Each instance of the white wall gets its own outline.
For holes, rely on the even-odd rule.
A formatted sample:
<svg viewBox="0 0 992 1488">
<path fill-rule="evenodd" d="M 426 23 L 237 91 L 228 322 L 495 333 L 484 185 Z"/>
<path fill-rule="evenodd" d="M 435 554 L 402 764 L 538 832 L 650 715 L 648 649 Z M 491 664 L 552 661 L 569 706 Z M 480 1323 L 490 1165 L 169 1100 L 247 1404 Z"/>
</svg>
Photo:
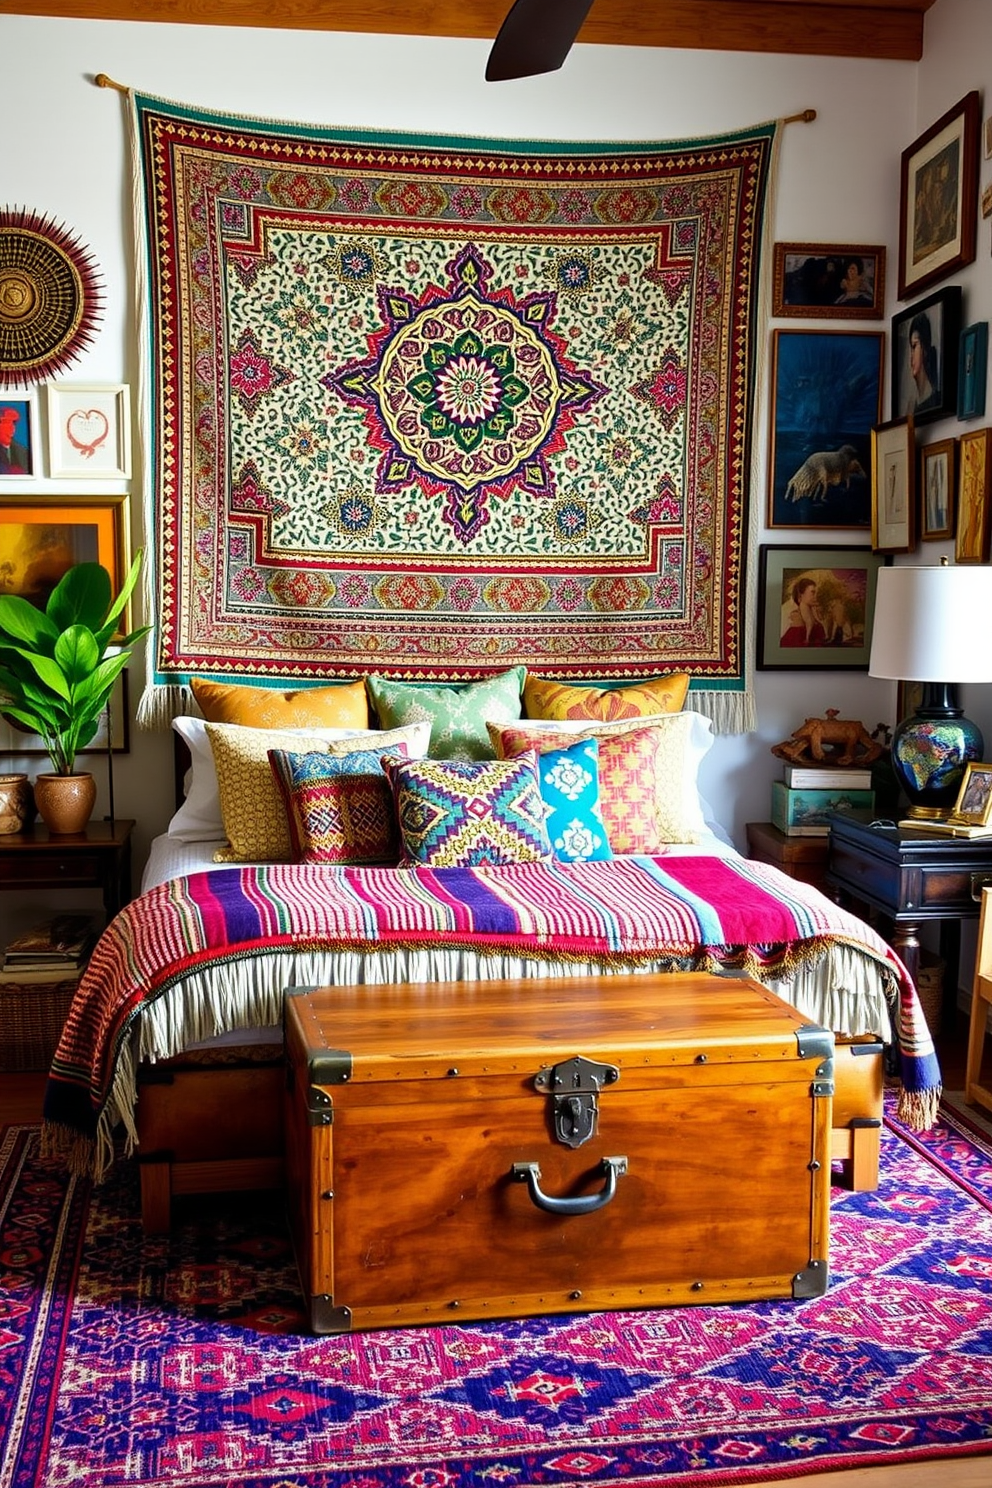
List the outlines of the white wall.
<svg viewBox="0 0 992 1488">
<path fill-rule="evenodd" d="M 926 21 L 935 61 L 924 64 L 577 46 L 559 74 L 496 85 L 483 82 L 486 42 L 0 17 L 0 55 L 34 59 L 34 65 L 7 71 L 0 95 L 0 130 L 6 143 L 1 197 L 5 205 L 25 205 L 63 220 L 98 259 L 107 285 L 106 310 L 100 335 L 65 377 L 82 382 L 128 382 L 135 390 L 138 378 L 131 247 L 130 175 L 123 99 L 90 81 L 98 71 L 135 88 L 193 105 L 307 122 L 536 138 L 673 139 L 726 130 L 815 107 L 816 123 L 790 125 L 784 135 L 770 241 L 885 243 L 894 269 L 901 151 L 939 112 L 980 82 L 992 58 L 988 0 L 937 0 Z M 869 724 L 894 721 L 895 684 L 879 683 L 858 672 L 757 673 L 758 732 L 719 739 L 704 767 L 703 789 L 742 848 L 746 820 L 768 818 L 770 784 L 779 766 L 768 750 L 807 716 L 834 707 Z M 132 732 L 132 750 L 117 769 L 117 813 L 138 818 L 138 863 L 152 835 L 164 828 L 172 806 L 171 747 L 168 737 Z M 766 504 L 767 403 L 761 374 L 752 501 L 762 521 Z M 988 226 L 982 226 L 982 264 L 968 274 L 968 315 L 972 320 L 989 314 Z M 760 527 L 758 541 L 864 543 L 862 533 L 799 529 L 770 533 Z M 67 489 L 64 483 L 7 481 L 6 493 Z M 135 509 L 133 542 L 143 542 L 140 512 Z M 892 271 L 886 316 L 897 309 Z M 140 667 L 133 667 L 132 698 L 141 692 Z"/>
</svg>

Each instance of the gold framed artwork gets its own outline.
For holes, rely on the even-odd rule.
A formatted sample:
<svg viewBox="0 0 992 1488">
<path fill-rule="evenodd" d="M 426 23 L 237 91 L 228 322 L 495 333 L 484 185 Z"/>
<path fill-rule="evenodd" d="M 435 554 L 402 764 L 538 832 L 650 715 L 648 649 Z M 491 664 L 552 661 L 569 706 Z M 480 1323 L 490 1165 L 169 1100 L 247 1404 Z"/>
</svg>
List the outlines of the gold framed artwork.
<svg viewBox="0 0 992 1488">
<path fill-rule="evenodd" d="M 901 418 L 880 425 L 872 430 L 872 550 L 889 554 L 911 552 L 915 546 L 915 436 L 913 419 Z"/>
<path fill-rule="evenodd" d="M 974 260 L 976 252 L 980 126 L 981 118 L 980 93 L 976 90 L 967 94 L 903 152 L 901 158 L 898 298 L 904 301 Z"/>
<path fill-rule="evenodd" d="M 992 763 L 970 762 L 966 767 L 957 799 L 948 819 L 950 824 L 985 827 L 992 823 Z"/>
<path fill-rule="evenodd" d="M 774 247 L 773 282 L 773 316 L 784 317 L 879 320 L 883 317 L 886 249 L 880 245 L 776 243 Z"/>
<path fill-rule="evenodd" d="M 0 589 L 5 593 L 19 595 L 43 609 L 60 578 L 69 568 L 80 562 L 100 562 L 110 573 L 112 592 L 118 592 L 129 569 L 129 498 L 124 494 L 72 496 L 56 495 L 27 500 L 23 497 L 0 494 Z M 123 634 L 131 629 L 127 609 L 120 619 Z"/>
<path fill-rule="evenodd" d="M 992 480 L 992 430 L 986 427 L 961 434 L 959 441 L 956 530 L 955 535 L 955 561 L 959 563 L 984 563 L 989 561 L 990 515 L 990 484 Z"/>
<path fill-rule="evenodd" d="M 955 486 L 957 473 L 957 443 L 953 437 L 923 447 L 920 459 L 920 527 L 922 541 L 948 540 L 954 537 Z"/>
</svg>

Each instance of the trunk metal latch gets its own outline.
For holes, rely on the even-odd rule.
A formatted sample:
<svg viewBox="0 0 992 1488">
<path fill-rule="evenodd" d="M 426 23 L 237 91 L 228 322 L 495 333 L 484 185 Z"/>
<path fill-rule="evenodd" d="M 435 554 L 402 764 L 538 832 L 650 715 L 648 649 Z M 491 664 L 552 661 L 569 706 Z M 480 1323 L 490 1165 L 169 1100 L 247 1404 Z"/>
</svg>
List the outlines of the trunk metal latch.
<svg viewBox="0 0 992 1488">
<path fill-rule="evenodd" d="M 552 1096 L 555 1134 L 559 1142 L 571 1148 L 578 1148 L 596 1133 L 598 1113 L 598 1094 L 604 1085 L 615 1083 L 620 1078 L 620 1070 L 615 1066 L 593 1062 L 579 1055 L 553 1066 L 542 1069 L 534 1077 L 535 1089 Z"/>
</svg>

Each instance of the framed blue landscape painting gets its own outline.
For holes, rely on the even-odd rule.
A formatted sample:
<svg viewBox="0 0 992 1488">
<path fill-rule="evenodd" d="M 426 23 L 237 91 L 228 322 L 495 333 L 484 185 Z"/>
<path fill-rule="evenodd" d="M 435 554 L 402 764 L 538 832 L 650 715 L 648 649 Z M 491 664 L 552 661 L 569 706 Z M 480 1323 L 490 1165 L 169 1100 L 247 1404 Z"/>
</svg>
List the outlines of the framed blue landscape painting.
<svg viewBox="0 0 992 1488">
<path fill-rule="evenodd" d="M 768 526 L 772 528 L 871 529 L 871 429 L 880 422 L 884 348 L 884 333 L 775 330 L 773 337 Z"/>
</svg>

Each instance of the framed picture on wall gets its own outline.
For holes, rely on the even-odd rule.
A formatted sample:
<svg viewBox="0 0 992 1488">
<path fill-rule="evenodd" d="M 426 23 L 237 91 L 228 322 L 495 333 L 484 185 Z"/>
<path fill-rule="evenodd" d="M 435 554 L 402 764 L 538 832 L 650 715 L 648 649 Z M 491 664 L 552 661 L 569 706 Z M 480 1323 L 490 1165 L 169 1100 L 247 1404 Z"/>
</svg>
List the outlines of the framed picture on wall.
<svg viewBox="0 0 992 1488">
<path fill-rule="evenodd" d="M 975 260 L 976 248 L 981 107 L 979 91 L 972 91 L 940 118 L 901 155 L 898 298 L 903 301 Z"/>
<path fill-rule="evenodd" d="M 115 685 L 109 708 L 112 741 L 111 746 L 114 753 L 127 753 L 130 749 L 128 674 L 125 668 Z M 0 716 L 0 752 L 18 755 L 47 754 L 45 745 L 40 736 L 21 730 L 6 719 Z M 79 754 L 107 753 L 107 710 L 100 715 L 97 732 L 90 744 L 79 750 Z"/>
<path fill-rule="evenodd" d="M 972 324 L 961 332 L 959 346 L 957 416 L 959 420 L 981 417 L 985 414 L 987 373 L 988 321 Z"/>
<path fill-rule="evenodd" d="M 18 393 L 11 396 L 0 395 L 0 480 L 10 478 L 22 480 L 39 476 L 35 407 L 33 397 L 27 393 Z"/>
<path fill-rule="evenodd" d="M 891 419 L 912 416 L 916 426 L 956 414 L 957 386 L 962 294 L 961 287 L 956 285 L 940 290 L 893 317 L 891 340 Z"/>
<path fill-rule="evenodd" d="M 4 577 L 4 592 L 21 596 L 42 609 L 59 580 L 68 569 L 81 561 L 102 563 L 110 575 L 113 594 L 118 592 L 129 568 L 128 535 L 129 498 L 124 494 L 78 497 L 62 495 L 46 496 L 31 500 L 0 494 L 0 570 Z M 120 620 L 121 634 L 131 629 L 127 606 Z"/>
<path fill-rule="evenodd" d="M 50 477 L 57 479 L 70 478 L 109 479 L 129 477 L 131 472 L 130 419 L 129 388 L 125 385 L 93 385 L 54 383 L 47 386 L 50 457 Z"/>
<path fill-rule="evenodd" d="M 920 532 L 923 541 L 952 539 L 954 535 L 954 518 L 957 445 L 955 439 L 951 438 L 924 446 L 920 456 Z"/>
<path fill-rule="evenodd" d="M 773 285 L 773 315 L 777 317 L 852 319 L 881 319 L 883 315 L 886 249 L 880 245 L 863 246 L 821 244 L 777 243 L 774 248 Z"/>
<path fill-rule="evenodd" d="M 830 330 L 777 330 L 773 332 L 768 527 L 773 528 L 869 529 L 871 522 L 870 477 L 871 429 L 880 421 L 884 338 L 883 333 Z"/>
<path fill-rule="evenodd" d="M 915 546 L 915 468 L 916 464 L 914 427 L 912 418 L 902 418 L 879 426 L 872 433 L 872 549 L 877 552 L 894 553 L 911 552 Z"/>
<path fill-rule="evenodd" d="M 985 563 L 989 561 L 992 469 L 992 431 L 988 427 L 963 433 L 960 438 L 959 449 L 955 546 L 955 561 L 959 563 Z"/>
<path fill-rule="evenodd" d="M 835 669 L 867 671 L 878 571 L 889 560 L 865 547 L 836 547 L 763 545 L 759 548 L 757 669 L 765 670 Z"/>
</svg>

